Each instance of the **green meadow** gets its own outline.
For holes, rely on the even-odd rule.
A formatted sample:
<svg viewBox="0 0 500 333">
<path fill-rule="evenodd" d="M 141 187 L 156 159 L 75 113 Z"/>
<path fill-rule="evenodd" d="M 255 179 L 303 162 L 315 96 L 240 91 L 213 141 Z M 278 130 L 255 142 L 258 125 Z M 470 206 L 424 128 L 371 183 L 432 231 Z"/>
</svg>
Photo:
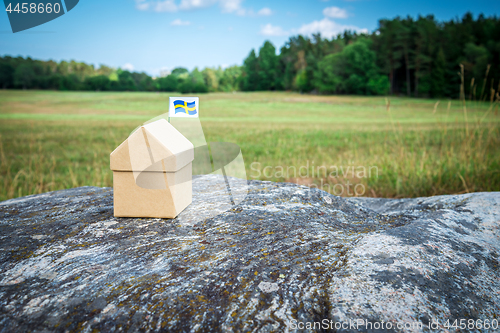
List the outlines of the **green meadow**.
<svg viewBox="0 0 500 333">
<path fill-rule="evenodd" d="M 224 141 L 237 143 L 241 147 L 249 179 L 293 182 L 323 189 L 337 195 L 350 196 L 355 195 L 396 198 L 500 190 L 500 119 L 498 102 L 487 102 L 389 97 L 337 96 L 321 96 L 282 92 L 231 93 L 200 94 L 200 114 L 207 141 Z M 85 185 L 112 186 L 112 173 L 109 169 L 109 155 L 137 126 L 168 111 L 168 96 L 179 95 L 174 93 L 122 92 L 70 92 L 2 90 L 0 96 L 0 180 L 3 185 L 0 191 L 0 200 Z"/>
</svg>

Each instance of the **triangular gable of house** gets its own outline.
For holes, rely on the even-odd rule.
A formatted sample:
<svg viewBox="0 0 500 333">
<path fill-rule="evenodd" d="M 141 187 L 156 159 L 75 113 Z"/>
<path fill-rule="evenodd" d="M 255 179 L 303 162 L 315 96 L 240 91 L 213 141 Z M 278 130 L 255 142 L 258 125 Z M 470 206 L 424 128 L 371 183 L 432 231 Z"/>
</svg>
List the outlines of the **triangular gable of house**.
<svg viewBox="0 0 500 333">
<path fill-rule="evenodd" d="M 112 170 L 117 171 L 146 171 L 161 172 L 165 171 L 170 172 L 177 171 L 189 163 L 194 159 L 194 148 L 193 144 L 168 122 L 164 118 L 152 123 L 142 126 L 133 133 L 120 145 L 110 154 L 110 165 Z"/>
</svg>

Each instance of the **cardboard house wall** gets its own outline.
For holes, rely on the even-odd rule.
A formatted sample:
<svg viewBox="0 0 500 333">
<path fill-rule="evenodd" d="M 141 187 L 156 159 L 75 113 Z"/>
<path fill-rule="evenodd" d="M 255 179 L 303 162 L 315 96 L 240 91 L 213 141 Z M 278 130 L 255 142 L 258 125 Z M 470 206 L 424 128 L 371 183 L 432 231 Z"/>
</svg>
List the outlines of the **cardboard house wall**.
<svg viewBox="0 0 500 333">
<path fill-rule="evenodd" d="M 119 146 L 110 155 L 110 166 L 113 173 L 114 205 L 114 216 L 121 217 L 141 217 L 174 218 L 192 202 L 192 162 L 194 158 L 194 145 L 169 123 L 164 118 L 152 123 L 142 126 L 134 132 Z"/>
</svg>

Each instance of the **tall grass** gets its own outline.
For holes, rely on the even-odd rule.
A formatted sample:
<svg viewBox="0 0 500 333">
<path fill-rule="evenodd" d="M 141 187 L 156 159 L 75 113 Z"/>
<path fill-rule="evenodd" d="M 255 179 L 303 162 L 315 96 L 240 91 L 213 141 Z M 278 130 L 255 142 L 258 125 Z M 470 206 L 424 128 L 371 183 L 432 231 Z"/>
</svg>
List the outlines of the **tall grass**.
<svg viewBox="0 0 500 333">
<path fill-rule="evenodd" d="M 276 150 L 267 146 L 267 157 L 255 153 L 256 147 L 248 147 L 246 157 L 258 162 L 256 170 L 250 177 L 276 181 L 289 181 L 322 189 L 333 194 L 348 196 L 362 195 L 366 196 L 395 198 L 467 193 L 479 191 L 500 191 L 500 133 L 497 119 L 489 118 L 492 113 L 497 117 L 500 100 L 499 92 L 492 89 L 489 105 L 482 102 L 483 92 L 479 98 L 466 100 L 464 71 L 462 65 L 460 74 L 461 78 L 461 96 L 460 103 L 463 114 L 463 122 L 449 123 L 449 118 L 452 101 L 444 102 L 447 107 L 443 109 L 440 99 L 434 104 L 432 113 L 435 118 L 435 126 L 430 129 L 421 129 L 417 127 L 402 126 L 400 122 L 394 119 L 390 98 L 385 98 L 387 117 L 390 129 L 383 132 L 344 132 L 337 133 L 318 131 L 303 133 L 296 131 L 293 139 L 287 140 L 286 132 L 279 132 L 267 141 L 277 143 Z M 287 152 L 287 147 L 308 142 L 304 147 L 310 150 L 292 149 L 289 154 L 284 156 L 283 152 Z M 239 141 L 249 143 L 252 138 L 243 136 Z M 474 78 L 470 83 L 474 87 Z M 243 144 L 244 149 L 249 144 Z M 355 190 L 356 185 L 360 191 Z M 302 172 L 296 172 L 302 168 Z"/>
<path fill-rule="evenodd" d="M 100 125 L 80 123 L 70 124 L 60 124 L 25 122 L 14 121 L 3 125 L 0 137 L 0 176 L 3 185 L 0 192 L 0 200 L 62 189 L 88 185 L 105 187 L 112 185 L 112 176 L 109 170 L 109 152 L 120 142 L 121 138 L 116 136 L 116 132 L 121 132 L 121 137 L 126 137 L 130 128 L 117 128 Z"/>
<path fill-rule="evenodd" d="M 434 195 L 444 193 L 467 193 L 477 191 L 498 190 L 500 186 L 500 160 L 499 156 L 500 139 L 498 122 L 483 123 L 485 119 L 492 110 L 497 110 L 500 99 L 497 92 L 496 100 L 490 100 L 490 105 L 486 113 L 479 118 L 475 109 L 468 109 L 468 104 L 478 106 L 477 100 L 471 100 L 467 103 L 464 93 L 461 100 L 465 120 L 463 129 L 454 129 L 450 130 L 448 122 L 440 123 L 439 118 L 439 107 L 440 101 L 436 102 L 433 113 L 437 115 L 436 121 L 440 130 L 431 133 L 415 132 L 405 136 L 401 128 L 392 127 L 394 132 L 398 139 L 397 144 L 392 147 L 392 153 L 381 154 L 384 160 L 381 165 L 389 165 L 394 162 L 394 167 L 385 171 L 390 180 L 384 184 L 397 183 L 392 189 L 388 188 L 383 191 L 393 197 L 407 196 Z M 463 67 L 461 65 L 461 91 L 464 92 L 465 83 Z M 473 119 L 467 114 L 471 111 Z M 470 84 L 474 85 L 474 77 Z M 484 182 L 492 182 L 489 186 Z M 485 75 L 488 75 L 489 66 Z M 448 103 L 447 113 L 450 108 Z"/>
<path fill-rule="evenodd" d="M 434 104 L 433 113 L 436 117 L 437 130 L 423 131 L 402 128 L 400 124 L 394 121 L 391 111 L 390 99 L 386 98 L 386 108 L 392 131 L 383 141 L 373 140 L 368 150 L 369 154 L 361 157 L 359 165 L 367 164 L 380 166 L 377 177 L 362 177 L 358 179 L 339 177 L 335 179 L 319 177 L 311 185 L 333 192 L 331 184 L 345 184 L 350 180 L 364 185 L 367 190 L 363 195 L 389 197 L 413 197 L 446 194 L 456 194 L 480 191 L 500 191 L 500 133 L 497 121 L 484 122 L 492 112 L 497 116 L 500 102 L 500 92 L 492 89 L 489 106 L 483 115 L 478 107 L 483 106 L 483 90 L 478 100 L 470 98 L 468 103 L 465 97 L 465 79 L 463 67 L 461 64 L 461 101 L 464 118 L 463 126 L 450 126 L 450 122 L 441 122 L 443 110 L 439 106 L 439 100 Z M 449 116 L 451 101 L 447 105 L 445 120 Z M 488 66 L 483 86 L 484 91 L 490 66 Z M 359 148 L 353 147 L 352 152 L 359 152 Z M 474 87 L 474 77 L 470 84 Z M 340 158 L 339 163 L 344 162 Z"/>
<path fill-rule="evenodd" d="M 491 89 L 485 102 L 480 95 L 467 100 L 463 93 L 460 101 L 431 100 L 399 98 L 328 97 L 281 93 L 225 94 L 212 94 L 201 96 L 206 116 L 202 121 L 207 141 L 223 141 L 236 142 L 241 146 L 249 178 L 278 181 L 289 181 L 316 187 L 345 196 L 355 195 L 352 188 L 358 184 L 358 195 L 379 197 L 412 197 L 480 191 L 500 191 L 500 137 L 498 111 L 500 99 L 498 90 Z M 141 121 L 133 117 L 141 115 L 152 118 L 165 109 L 165 95 L 141 93 L 84 93 L 20 92 L 5 94 L 0 91 L 0 180 L 3 185 L 0 190 L 0 200 L 61 189 L 87 185 L 98 186 L 112 186 L 112 174 L 109 168 L 109 153 L 124 140 Z M 136 105 L 140 112 L 134 113 L 129 105 Z M 37 115 L 36 120 L 25 120 L 30 114 Z M 119 120 L 120 114 L 125 114 L 124 120 Z M 364 168 L 366 174 L 357 173 Z M 349 183 L 351 192 L 345 191 Z M 313 110 L 304 115 L 303 110 Z"/>
</svg>

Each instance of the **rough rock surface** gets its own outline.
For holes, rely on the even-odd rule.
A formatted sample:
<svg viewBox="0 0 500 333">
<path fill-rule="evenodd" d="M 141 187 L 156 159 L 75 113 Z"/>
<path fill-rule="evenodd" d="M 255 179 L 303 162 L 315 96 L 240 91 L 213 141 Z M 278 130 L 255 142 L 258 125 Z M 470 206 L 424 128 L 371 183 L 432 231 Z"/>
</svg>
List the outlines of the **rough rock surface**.
<svg viewBox="0 0 500 333">
<path fill-rule="evenodd" d="M 193 204 L 176 219 L 113 218 L 111 188 L 82 187 L 0 202 L 0 332 L 47 331 L 73 332 L 156 331 L 204 332 L 211 331 L 293 331 L 298 328 L 319 331 L 328 327 L 313 322 L 327 323 L 338 331 L 371 331 L 369 326 L 352 326 L 352 320 L 365 320 L 373 325 L 383 321 L 386 329 L 373 331 L 432 331 L 429 325 L 439 323 L 444 330 L 447 320 L 464 319 L 499 320 L 500 312 L 500 193 L 486 193 L 399 200 L 359 198 L 346 199 L 292 184 L 251 181 L 248 196 L 241 204 L 215 217 L 192 224 L 192 217 L 205 210 L 218 209 L 204 204 L 200 197 L 193 198 Z M 224 195 L 210 188 L 210 177 L 195 186 L 206 187 L 205 195 Z"/>
</svg>

